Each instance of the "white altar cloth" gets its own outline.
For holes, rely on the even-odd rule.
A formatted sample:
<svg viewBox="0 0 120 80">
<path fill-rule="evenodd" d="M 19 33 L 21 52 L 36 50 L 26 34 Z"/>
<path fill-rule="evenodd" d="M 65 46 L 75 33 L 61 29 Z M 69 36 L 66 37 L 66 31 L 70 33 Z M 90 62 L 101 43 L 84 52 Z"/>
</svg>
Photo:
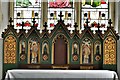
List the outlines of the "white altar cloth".
<svg viewBox="0 0 120 80">
<path fill-rule="evenodd" d="M 18 70 L 8 70 L 5 77 L 5 80 L 11 80 L 15 79 L 13 80 L 21 79 L 19 80 L 26 79 L 32 79 L 32 80 L 36 78 L 38 80 L 38 79 L 42 80 L 40 79 L 45 79 L 45 80 L 49 78 L 49 80 L 50 80 L 51 77 L 51 80 L 55 79 L 58 80 L 59 78 L 59 80 L 63 79 L 61 80 L 66 79 L 71 79 L 76 80 L 74 79 L 83 80 L 89 80 L 87 79 L 95 80 L 99 80 L 97 79 L 102 80 L 109 80 L 107 79 L 114 80 L 118 80 L 118 76 L 117 76 L 116 72 L 107 70 L 25 70 L 22 69 Z"/>
</svg>

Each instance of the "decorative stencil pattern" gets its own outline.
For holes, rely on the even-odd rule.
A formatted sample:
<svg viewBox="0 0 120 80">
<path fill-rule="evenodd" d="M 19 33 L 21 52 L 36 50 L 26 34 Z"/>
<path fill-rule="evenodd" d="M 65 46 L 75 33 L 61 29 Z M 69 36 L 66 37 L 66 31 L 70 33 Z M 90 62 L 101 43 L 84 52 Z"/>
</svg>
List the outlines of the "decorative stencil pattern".
<svg viewBox="0 0 120 80">
<path fill-rule="evenodd" d="M 4 63 L 6 63 L 15 64 L 16 62 L 16 39 L 11 35 L 7 37 L 6 38 L 4 42 Z"/>
<path fill-rule="evenodd" d="M 116 64 L 116 42 L 114 38 L 110 36 L 108 37 L 107 37 L 104 43 L 104 64 Z"/>
</svg>

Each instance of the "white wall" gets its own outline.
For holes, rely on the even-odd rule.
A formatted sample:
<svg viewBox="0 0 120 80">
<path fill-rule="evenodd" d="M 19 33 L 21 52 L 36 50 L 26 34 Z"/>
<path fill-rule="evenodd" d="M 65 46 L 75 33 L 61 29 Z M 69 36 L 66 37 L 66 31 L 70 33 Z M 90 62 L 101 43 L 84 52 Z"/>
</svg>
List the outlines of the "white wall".
<svg viewBox="0 0 120 80">
<path fill-rule="evenodd" d="M 2 1 L 0 6 L 1 10 L 0 13 L 1 17 L 0 17 L 2 20 L 0 22 L 0 80 L 1 80 L 2 76 L 2 55 L 3 51 L 2 53 L 3 49 L 2 46 L 4 45 L 2 43 L 3 41 L 1 37 L 1 35 L 5 28 L 7 27 L 8 23 L 8 2 L 3 2 L 3 0 Z M 0 0 L 0 1 L 1 1 L 2 0 Z M 7 0 L 5 0 L 5 1 L 6 1 Z"/>
<path fill-rule="evenodd" d="M 120 1 L 118 4 L 118 12 L 119 14 L 118 13 L 119 17 L 118 23 L 119 21 L 118 26 L 119 26 L 118 29 L 119 35 L 120 33 Z"/>
<path fill-rule="evenodd" d="M 117 56 L 117 70 L 119 78 L 120 78 L 120 40 L 116 43 L 118 44 L 117 49 L 118 50 L 117 53 L 118 53 Z"/>
<path fill-rule="evenodd" d="M 118 52 L 117 57 L 117 65 L 118 63 L 117 67 L 118 75 L 120 79 L 120 40 L 119 38 L 118 44 L 117 51 L 118 49 L 117 54 Z M 118 31 L 120 37 L 120 0 L 118 3 Z"/>
<path fill-rule="evenodd" d="M 3 43 L 3 41 L 0 37 L 0 80 L 1 80 L 2 76 L 2 52 L 3 54 L 2 50 L 3 51 L 2 47 Z"/>
<path fill-rule="evenodd" d="M 2 2 L 1 5 L 2 10 L 1 8 L 2 12 L 1 10 L 0 14 L 2 14 L 2 19 L 0 27 L 0 34 L 3 34 L 1 33 L 3 32 L 6 27 L 7 29 L 8 21 L 8 2 Z M 1 38 L 1 35 L 0 36 Z"/>
</svg>

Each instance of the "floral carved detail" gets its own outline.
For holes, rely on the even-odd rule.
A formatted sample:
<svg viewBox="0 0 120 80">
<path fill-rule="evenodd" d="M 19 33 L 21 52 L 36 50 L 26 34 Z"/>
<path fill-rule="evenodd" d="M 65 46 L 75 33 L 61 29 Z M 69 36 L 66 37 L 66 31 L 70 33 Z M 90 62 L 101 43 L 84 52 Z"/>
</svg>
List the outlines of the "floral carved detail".
<svg viewBox="0 0 120 80">
<path fill-rule="evenodd" d="M 116 64 L 116 42 L 114 38 L 113 37 L 109 37 L 105 40 L 104 45 L 104 64 Z"/>
<path fill-rule="evenodd" d="M 16 63 L 16 40 L 13 36 L 9 36 L 5 39 L 4 44 L 4 63 L 9 63 L 13 64 Z"/>
<path fill-rule="evenodd" d="M 95 58 L 96 61 L 100 61 L 101 58 L 98 54 Z"/>
<path fill-rule="evenodd" d="M 73 61 L 78 61 L 78 55 L 76 54 L 74 55 L 73 56 Z"/>
<path fill-rule="evenodd" d="M 43 60 L 46 61 L 48 60 L 48 55 L 46 54 L 43 55 Z"/>
</svg>

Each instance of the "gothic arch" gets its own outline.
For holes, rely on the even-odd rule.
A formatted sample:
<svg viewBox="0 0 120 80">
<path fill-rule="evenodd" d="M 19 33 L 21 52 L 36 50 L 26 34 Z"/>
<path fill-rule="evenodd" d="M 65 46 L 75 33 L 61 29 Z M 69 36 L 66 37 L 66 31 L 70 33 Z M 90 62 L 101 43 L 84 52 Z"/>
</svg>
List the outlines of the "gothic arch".
<svg viewBox="0 0 120 80">
<path fill-rule="evenodd" d="M 67 48 L 66 52 L 67 50 L 66 56 L 67 60 L 66 61 L 68 65 L 69 63 L 69 42 L 67 38 L 64 34 L 58 34 L 53 38 L 52 45 L 52 64 L 54 64 L 55 60 L 55 44 L 57 40 L 61 38 L 62 39 L 63 39 L 66 45 L 66 50 Z"/>
</svg>

